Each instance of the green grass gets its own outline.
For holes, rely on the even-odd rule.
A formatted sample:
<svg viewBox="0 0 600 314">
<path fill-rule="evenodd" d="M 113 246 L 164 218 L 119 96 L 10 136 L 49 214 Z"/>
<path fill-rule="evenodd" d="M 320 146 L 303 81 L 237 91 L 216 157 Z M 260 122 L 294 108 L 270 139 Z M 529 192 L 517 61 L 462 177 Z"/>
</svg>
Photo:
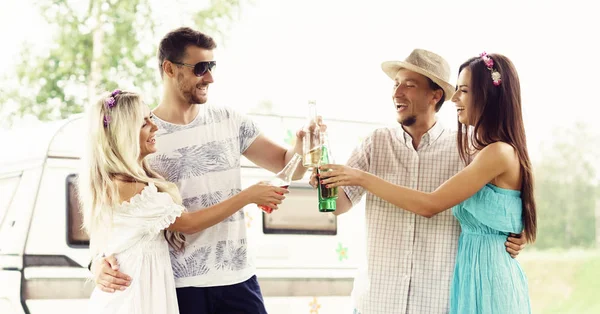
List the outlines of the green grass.
<svg viewBox="0 0 600 314">
<path fill-rule="evenodd" d="M 528 278 L 533 313 L 575 313 L 579 314 L 590 313 L 600 313 L 600 251 L 596 250 L 543 251 L 539 252 L 533 250 L 528 253 L 527 248 L 518 258 Z"/>
</svg>

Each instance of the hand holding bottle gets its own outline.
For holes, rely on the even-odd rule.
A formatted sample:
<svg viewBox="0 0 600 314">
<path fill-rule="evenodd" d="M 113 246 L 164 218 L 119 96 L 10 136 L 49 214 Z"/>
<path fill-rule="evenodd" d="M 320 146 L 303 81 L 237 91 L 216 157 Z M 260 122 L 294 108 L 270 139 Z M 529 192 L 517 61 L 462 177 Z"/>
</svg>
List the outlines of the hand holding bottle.
<svg viewBox="0 0 600 314">
<path fill-rule="evenodd" d="M 298 139 L 301 144 L 304 140 L 305 135 L 309 134 L 313 134 L 319 132 L 326 132 L 327 130 L 327 126 L 323 121 L 322 116 L 316 116 L 315 120 L 312 120 L 306 123 L 308 124 L 304 126 L 296 132 L 296 136 Z"/>
<path fill-rule="evenodd" d="M 279 209 L 277 205 L 282 203 L 285 198 L 285 194 L 290 192 L 285 188 L 271 185 L 266 182 L 260 182 L 249 187 L 242 191 L 246 196 L 248 200 L 248 202 L 256 204 L 264 210 L 269 213 L 273 211 Z"/>
<path fill-rule="evenodd" d="M 336 188 L 342 186 L 363 186 L 365 179 L 369 177 L 368 173 L 359 169 L 339 164 L 323 164 L 318 167 L 319 175 L 318 179 L 321 186 L 328 188 Z M 320 171 L 326 169 L 328 171 Z"/>
<path fill-rule="evenodd" d="M 282 191 L 288 192 L 287 188 L 288 188 L 292 180 L 292 177 L 296 169 L 301 162 L 302 158 L 299 154 L 295 154 L 291 159 L 280 172 L 275 175 L 268 183 L 270 186 L 279 188 L 279 193 L 284 194 Z M 267 213 L 272 213 L 273 209 L 277 209 L 277 206 L 274 207 L 263 204 L 256 203 L 258 206 L 260 208 Z M 281 204 L 281 202 L 278 203 Z"/>
<path fill-rule="evenodd" d="M 320 212 L 332 212 L 336 210 L 336 204 L 338 196 L 338 191 L 337 187 L 332 187 L 324 185 L 321 178 L 323 174 L 329 171 L 329 169 L 323 165 L 335 162 L 331 152 L 331 148 L 327 132 L 323 132 L 321 135 L 321 154 L 318 166 L 316 169 L 317 177 L 319 183 L 317 187 L 318 191 L 319 209 Z"/>
</svg>

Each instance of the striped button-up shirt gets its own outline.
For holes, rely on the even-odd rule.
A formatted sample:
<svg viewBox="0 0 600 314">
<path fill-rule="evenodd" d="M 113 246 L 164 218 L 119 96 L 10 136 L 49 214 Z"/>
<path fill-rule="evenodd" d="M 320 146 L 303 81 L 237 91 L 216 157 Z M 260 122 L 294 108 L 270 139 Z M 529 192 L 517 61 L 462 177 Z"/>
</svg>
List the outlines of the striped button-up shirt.
<svg viewBox="0 0 600 314">
<path fill-rule="evenodd" d="M 355 308 L 362 314 L 421 313 L 447 313 L 449 305 L 449 292 L 457 249 L 460 227 L 449 209 L 431 218 L 425 218 L 399 208 L 367 192 L 366 205 L 367 265 L 361 271 L 355 280 L 352 295 Z M 438 121 L 422 138 L 417 149 L 414 149 L 411 136 L 400 127 L 376 129 L 352 154 L 347 165 L 369 172 L 395 184 L 426 192 L 432 192 L 464 167 L 457 150 L 456 132 L 443 128 Z M 343 187 L 353 205 L 357 204 L 365 193 L 363 187 Z"/>
</svg>

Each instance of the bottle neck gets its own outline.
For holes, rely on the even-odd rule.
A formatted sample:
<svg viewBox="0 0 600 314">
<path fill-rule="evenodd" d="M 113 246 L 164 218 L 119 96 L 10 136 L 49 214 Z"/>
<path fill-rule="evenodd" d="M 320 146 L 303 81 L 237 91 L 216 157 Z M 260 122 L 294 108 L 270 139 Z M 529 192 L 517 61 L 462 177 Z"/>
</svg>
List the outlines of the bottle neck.
<svg viewBox="0 0 600 314">
<path fill-rule="evenodd" d="M 309 101 L 309 113 L 308 117 L 309 121 L 316 121 L 317 119 L 318 114 L 317 111 L 316 103 L 310 103 Z"/>
<path fill-rule="evenodd" d="M 300 155 L 299 154 L 295 154 L 292 158 L 284 168 L 279 172 L 278 177 L 286 181 L 291 181 L 293 175 L 301 161 L 302 160 Z"/>
<path fill-rule="evenodd" d="M 324 132 L 320 132 L 320 141 L 322 146 L 328 147 L 329 145 L 329 140 L 327 132 L 326 131 Z"/>
<path fill-rule="evenodd" d="M 321 153 L 320 164 L 334 163 L 334 159 L 330 148 L 328 137 L 326 132 L 321 133 Z"/>
</svg>

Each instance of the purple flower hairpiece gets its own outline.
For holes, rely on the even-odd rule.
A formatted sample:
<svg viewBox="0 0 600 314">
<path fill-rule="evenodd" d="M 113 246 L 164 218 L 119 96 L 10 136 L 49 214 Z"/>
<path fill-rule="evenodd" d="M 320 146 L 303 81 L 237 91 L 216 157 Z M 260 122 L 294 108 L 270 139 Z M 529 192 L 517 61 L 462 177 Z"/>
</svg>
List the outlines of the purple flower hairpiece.
<svg viewBox="0 0 600 314">
<path fill-rule="evenodd" d="M 104 127 L 107 127 L 111 120 L 110 116 L 106 115 L 105 114 L 103 121 Z"/>
<path fill-rule="evenodd" d="M 115 98 L 111 96 L 105 100 L 105 106 L 109 109 L 113 108 L 115 106 L 116 102 Z"/>
<path fill-rule="evenodd" d="M 486 66 L 491 72 L 491 76 L 493 83 L 496 87 L 500 85 L 502 81 L 501 79 L 501 75 L 498 71 L 493 68 L 494 64 L 494 62 L 488 54 L 485 51 L 480 54 L 480 56 Z"/>
<path fill-rule="evenodd" d="M 111 96 L 106 99 L 104 103 L 107 110 L 109 110 L 116 106 L 117 101 L 115 97 L 123 92 L 119 89 L 115 89 L 111 94 Z M 103 120 L 104 127 L 108 127 L 108 126 L 111 121 L 111 117 L 107 114 L 105 114 Z"/>
</svg>

